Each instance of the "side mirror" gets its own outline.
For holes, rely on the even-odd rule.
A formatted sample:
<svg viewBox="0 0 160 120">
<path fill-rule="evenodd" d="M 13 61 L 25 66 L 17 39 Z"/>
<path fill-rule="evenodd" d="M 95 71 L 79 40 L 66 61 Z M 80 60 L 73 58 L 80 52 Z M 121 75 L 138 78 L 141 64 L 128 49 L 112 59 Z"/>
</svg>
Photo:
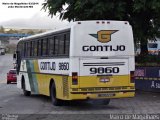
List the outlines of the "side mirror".
<svg viewBox="0 0 160 120">
<path fill-rule="evenodd" d="M 15 60 L 16 58 L 16 54 L 14 52 L 13 57 Z"/>
</svg>

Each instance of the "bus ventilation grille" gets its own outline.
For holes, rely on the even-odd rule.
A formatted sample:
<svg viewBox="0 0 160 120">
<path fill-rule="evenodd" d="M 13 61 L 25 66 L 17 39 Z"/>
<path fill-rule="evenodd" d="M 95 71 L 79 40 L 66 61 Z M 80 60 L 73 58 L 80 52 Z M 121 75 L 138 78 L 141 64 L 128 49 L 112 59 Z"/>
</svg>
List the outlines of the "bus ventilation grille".
<svg viewBox="0 0 160 120">
<path fill-rule="evenodd" d="M 63 78 L 63 96 L 68 98 L 69 97 L 69 93 L 68 82 L 68 78 L 69 77 L 65 76 Z"/>
</svg>

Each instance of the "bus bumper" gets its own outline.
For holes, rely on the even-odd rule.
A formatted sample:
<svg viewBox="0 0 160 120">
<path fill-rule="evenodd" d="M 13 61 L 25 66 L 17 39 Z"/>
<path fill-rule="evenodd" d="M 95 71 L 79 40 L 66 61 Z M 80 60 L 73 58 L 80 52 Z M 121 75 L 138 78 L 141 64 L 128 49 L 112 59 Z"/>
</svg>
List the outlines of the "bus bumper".
<svg viewBox="0 0 160 120">
<path fill-rule="evenodd" d="M 95 93 L 91 92 L 71 92 L 70 97 L 71 100 L 80 100 L 85 99 L 83 100 L 88 99 L 110 99 L 119 98 L 123 98 L 134 97 L 135 96 L 135 92 L 133 89 L 132 91 L 128 91 L 114 92 L 116 91 L 112 92 L 105 92 L 97 93 L 93 92 Z"/>
</svg>

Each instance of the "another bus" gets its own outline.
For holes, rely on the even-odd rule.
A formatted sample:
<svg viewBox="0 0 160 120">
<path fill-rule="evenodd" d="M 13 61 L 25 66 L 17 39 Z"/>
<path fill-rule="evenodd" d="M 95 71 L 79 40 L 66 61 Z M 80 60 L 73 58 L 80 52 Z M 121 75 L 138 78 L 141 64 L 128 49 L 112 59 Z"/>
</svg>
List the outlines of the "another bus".
<svg viewBox="0 0 160 120">
<path fill-rule="evenodd" d="M 158 40 L 156 41 L 148 41 L 148 53 L 151 55 L 160 55 L 160 41 Z"/>
<path fill-rule="evenodd" d="M 147 49 L 148 47 L 148 54 L 151 55 L 160 55 L 160 39 L 158 38 L 157 37 L 155 41 L 151 40 L 148 40 Z M 138 55 L 139 55 L 141 51 L 140 47 L 140 43 L 139 41 L 136 45 L 136 47 L 135 54 Z"/>
<path fill-rule="evenodd" d="M 130 25 L 127 21 L 98 21 L 76 21 L 69 27 L 40 34 L 35 35 L 21 39 L 18 43 L 17 48 L 17 84 L 18 88 L 23 89 L 24 95 L 28 96 L 32 93 L 36 94 L 40 94 L 50 96 L 52 101 L 53 105 L 62 105 L 64 101 L 73 100 L 98 99 L 102 99 L 106 100 L 107 105 L 112 98 L 119 98 L 134 97 L 135 91 L 134 81 L 132 81 L 132 74 L 135 69 L 134 54 L 134 47 L 132 29 Z"/>
</svg>

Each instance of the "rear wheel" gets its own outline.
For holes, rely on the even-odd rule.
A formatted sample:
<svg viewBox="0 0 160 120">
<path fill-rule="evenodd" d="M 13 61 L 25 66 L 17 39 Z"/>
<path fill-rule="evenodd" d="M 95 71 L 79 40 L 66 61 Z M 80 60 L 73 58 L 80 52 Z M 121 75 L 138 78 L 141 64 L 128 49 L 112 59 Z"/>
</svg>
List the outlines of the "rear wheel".
<svg viewBox="0 0 160 120">
<path fill-rule="evenodd" d="M 103 100 L 103 104 L 105 105 L 109 105 L 110 101 L 110 99 L 105 99 L 107 100 Z"/>
<path fill-rule="evenodd" d="M 56 98 L 56 88 L 54 83 L 52 83 L 50 89 L 50 95 L 52 104 L 56 106 L 60 106 L 63 105 L 63 101 L 59 99 Z"/>
<path fill-rule="evenodd" d="M 7 80 L 7 84 L 10 84 L 9 80 L 8 82 Z"/>
<path fill-rule="evenodd" d="M 22 82 L 22 87 L 24 96 L 30 96 L 31 94 L 31 92 L 26 90 L 26 88 L 24 80 Z"/>
</svg>

